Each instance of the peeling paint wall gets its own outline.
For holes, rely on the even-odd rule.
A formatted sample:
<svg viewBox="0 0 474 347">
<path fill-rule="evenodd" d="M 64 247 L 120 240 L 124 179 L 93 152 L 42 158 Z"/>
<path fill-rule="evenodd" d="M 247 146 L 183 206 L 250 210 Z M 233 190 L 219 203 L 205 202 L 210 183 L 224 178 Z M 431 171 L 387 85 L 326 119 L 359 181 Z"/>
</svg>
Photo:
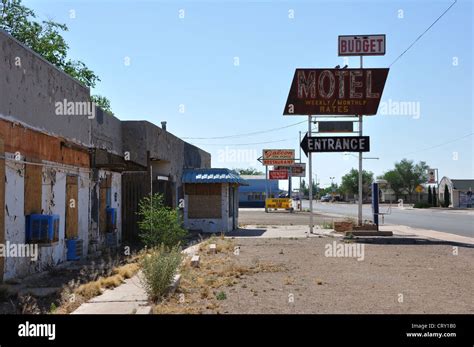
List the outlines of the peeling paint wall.
<svg viewBox="0 0 474 347">
<path fill-rule="evenodd" d="M 21 244 L 25 244 L 25 236 L 24 197 L 24 175 L 25 173 L 24 164 L 15 163 L 10 161 L 5 161 L 5 234 L 5 240 L 11 243 Z M 17 276 L 17 273 L 28 273 L 30 262 L 23 258 L 19 258 L 5 257 L 4 281 Z"/>
<path fill-rule="evenodd" d="M 88 229 L 89 225 L 89 180 L 87 172 L 79 172 L 73 168 L 65 167 L 55 164 L 59 167 L 42 166 L 42 214 L 52 215 L 56 214 L 60 216 L 59 231 L 59 241 L 48 245 L 39 245 L 38 261 L 33 262 L 30 258 L 6 257 L 4 280 L 17 277 L 23 277 L 32 273 L 42 271 L 47 267 L 57 265 L 62 262 L 66 261 L 65 230 L 66 196 L 66 175 L 71 174 L 79 175 L 78 200 L 77 204 L 78 212 L 78 237 L 84 240 L 84 254 L 87 254 Z M 5 207 L 5 220 L 6 240 L 13 244 L 25 244 L 25 229 L 24 200 L 28 198 L 24 193 L 24 184 L 25 166 L 29 164 L 17 163 L 11 160 L 6 160 Z M 12 154 L 6 153 L 6 158 L 13 158 Z M 54 164 L 48 162 L 42 164 Z"/>
</svg>

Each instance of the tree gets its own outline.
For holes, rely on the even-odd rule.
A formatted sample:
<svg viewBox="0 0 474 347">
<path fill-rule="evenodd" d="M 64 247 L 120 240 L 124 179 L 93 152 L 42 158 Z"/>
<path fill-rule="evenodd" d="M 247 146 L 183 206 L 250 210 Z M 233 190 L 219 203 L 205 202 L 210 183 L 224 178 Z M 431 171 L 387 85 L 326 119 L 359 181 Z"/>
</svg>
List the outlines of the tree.
<svg viewBox="0 0 474 347">
<path fill-rule="evenodd" d="M 449 207 L 450 205 L 450 194 L 449 189 L 447 184 L 445 184 L 444 191 L 444 207 Z"/>
<path fill-rule="evenodd" d="M 404 187 L 402 179 L 398 172 L 395 170 L 390 170 L 385 173 L 380 177 L 378 178 L 382 178 L 386 180 L 393 191 L 395 195 L 395 200 L 398 200 L 401 194 L 402 194 L 403 188 Z"/>
<path fill-rule="evenodd" d="M 339 190 L 341 192 L 345 194 L 358 194 L 358 177 L 359 173 L 357 169 L 352 168 L 349 173 L 343 176 L 341 180 L 341 184 Z M 373 180 L 373 172 L 362 170 L 362 181 L 363 197 L 368 195 L 370 191 L 370 186 Z"/>
<path fill-rule="evenodd" d="M 241 175 L 264 175 L 264 173 L 256 169 L 252 168 L 248 168 L 246 169 L 234 169 Z"/>
<path fill-rule="evenodd" d="M 301 182 L 299 189 L 300 187 L 300 192 L 301 192 L 303 196 L 309 196 L 309 189 L 304 179 L 302 179 Z"/>
<path fill-rule="evenodd" d="M 111 109 L 110 101 L 105 97 L 98 95 L 92 95 L 91 98 L 92 101 L 103 110 L 107 112 L 112 114 L 113 113 Z"/>
<path fill-rule="evenodd" d="M 439 206 L 437 204 L 437 196 L 436 189 L 437 188 L 433 187 L 432 195 L 433 201 L 433 206 L 435 207 Z"/>
<path fill-rule="evenodd" d="M 429 205 L 433 205 L 433 200 L 431 187 L 429 185 L 428 188 L 428 203 Z"/>
<path fill-rule="evenodd" d="M 73 60 L 67 58 L 67 54 L 69 47 L 60 32 L 68 31 L 68 27 L 64 24 L 58 23 L 51 20 L 37 22 L 34 11 L 23 5 L 20 0 L 3 0 L 0 4 L 0 28 L 2 29 L 43 57 L 52 64 L 90 88 L 94 88 L 96 84 L 101 79 L 81 61 Z M 103 110 L 110 112 L 110 103 L 105 97 L 97 96 L 100 101 L 95 103 L 99 106 L 108 105 L 107 109 Z"/>
<path fill-rule="evenodd" d="M 420 161 L 417 165 L 412 160 L 402 159 L 401 161 L 395 164 L 395 170 L 398 174 L 401 181 L 404 189 L 407 191 L 410 198 L 410 200 L 415 192 L 415 188 L 419 185 L 427 181 L 427 176 L 426 172 L 429 167 L 424 161 Z"/>
</svg>

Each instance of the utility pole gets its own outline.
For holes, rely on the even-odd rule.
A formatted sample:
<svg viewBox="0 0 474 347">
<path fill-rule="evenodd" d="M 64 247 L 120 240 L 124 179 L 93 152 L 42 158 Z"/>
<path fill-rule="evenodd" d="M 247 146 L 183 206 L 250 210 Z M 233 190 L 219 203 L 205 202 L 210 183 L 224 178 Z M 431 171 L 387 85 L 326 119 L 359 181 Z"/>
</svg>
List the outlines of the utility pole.
<svg viewBox="0 0 474 347">
<path fill-rule="evenodd" d="M 362 175 L 362 169 L 363 171 L 362 165 L 363 159 L 362 152 L 359 152 L 359 166 L 358 187 L 358 201 L 358 225 L 361 226 L 362 224 L 362 208 L 363 200 L 362 196 L 363 192 L 362 186 L 363 182 Z M 364 115 L 359 115 L 359 136 L 362 136 L 363 132 L 362 131 L 363 122 L 362 124 L 363 116 Z M 362 70 L 363 66 L 363 56 L 360 56 L 360 67 Z"/>
<path fill-rule="evenodd" d="M 312 178 L 312 154 L 311 150 L 308 154 L 309 177 L 309 201 L 310 217 L 310 221 L 309 230 L 310 234 L 313 234 L 313 199 Z M 312 115 L 308 116 L 308 137 L 311 137 L 312 119 Z"/>
<path fill-rule="evenodd" d="M 265 165 L 265 197 L 264 202 L 265 208 L 265 212 L 268 212 L 268 210 L 266 202 L 268 198 L 268 167 L 269 166 Z"/>
<path fill-rule="evenodd" d="M 299 200 L 300 206 L 299 210 L 302 211 L 302 178 L 300 174 L 299 181 Z M 299 161 L 301 164 L 302 160 L 302 152 L 301 154 L 302 149 L 300 145 L 299 147 Z M 299 131 L 299 145 L 301 142 L 301 131 Z"/>
</svg>

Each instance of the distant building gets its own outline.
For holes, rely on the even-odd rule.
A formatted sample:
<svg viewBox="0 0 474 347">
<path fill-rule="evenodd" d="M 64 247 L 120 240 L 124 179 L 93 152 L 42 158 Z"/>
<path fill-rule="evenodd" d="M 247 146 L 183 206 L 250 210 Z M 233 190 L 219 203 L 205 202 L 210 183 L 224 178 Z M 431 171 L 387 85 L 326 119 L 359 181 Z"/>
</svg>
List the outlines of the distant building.
<svg viewBox="0 0 474 347">
<path fill-rule="evenodd" d="M 472 196 L 472 192 L 474 189 L 474 179 L 451 179 L 445 176 L 441 180 L 438 188 L 439 202 L 442 203 L 444 202 L 444 198 L 445 186 L 447 185 L 449 190 L 450 198 L 450 207 L 461 208 L 472 208 L 474 204 L 474 199 Z"/>
<path fill-rule="evenodd" d="M 241 177 L 247 182 L 248 186 L 242 186 L 239 191 L 239 207 L 265 207 L 265 195 L 268 188 L 268 197 L 278 197 L 281 192 L 278 186 L 278 180 L 266 180 L 264 175 L 242 175 Z"/>
</svg>

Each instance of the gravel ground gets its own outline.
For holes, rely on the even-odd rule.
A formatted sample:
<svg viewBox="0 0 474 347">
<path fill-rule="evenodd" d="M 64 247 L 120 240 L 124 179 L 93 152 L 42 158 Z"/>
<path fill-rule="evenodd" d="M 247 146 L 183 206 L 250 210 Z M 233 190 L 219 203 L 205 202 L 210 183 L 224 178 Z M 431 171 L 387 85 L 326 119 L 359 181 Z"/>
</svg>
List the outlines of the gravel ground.
<svg viewBox="0 0 474 347">
<path fill-rule="evenodd" d="M 253 313 L 257 314 L 274 313 L 407 313 L 474 313 L 474 248 L 458 247 L 458 255 L 453 255 L 453 247 L 448 245 L 418 245 L 364 244 L 364 260 L 360 261 L 351 257 L 325 257 L 326 245 L 336 241 L 332 238 L 312 238 L 305 239 L 234 239 L 234 243 L 240 246 L 240 254 L 233 257 L 238 264 L 247 266 L 260 262 L 283 264 L 286 269 L 274 272 L 263 272 L 242 276 L 235 285 L 223 288 L 227 298 L 219 301 L 219 313 Z"/>
</svg>

